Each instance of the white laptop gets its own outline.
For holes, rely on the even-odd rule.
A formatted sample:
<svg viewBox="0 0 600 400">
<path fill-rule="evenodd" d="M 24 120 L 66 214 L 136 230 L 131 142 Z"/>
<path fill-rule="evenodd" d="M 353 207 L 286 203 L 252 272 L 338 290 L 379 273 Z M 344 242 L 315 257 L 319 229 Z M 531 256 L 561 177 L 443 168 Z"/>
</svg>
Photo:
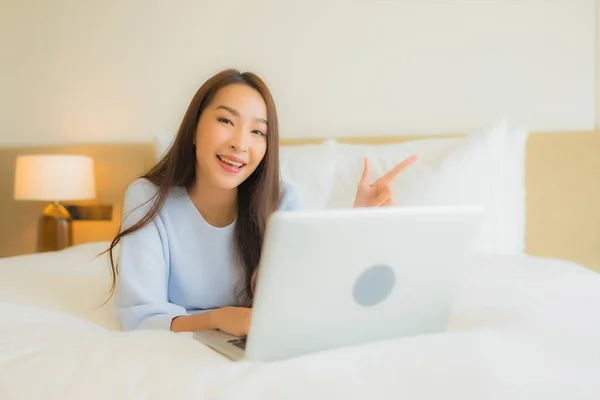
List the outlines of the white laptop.
<svg viewBox="0 0 600 400">
<path fill-rule="evenodd" d="M 248 337 L 234 337 L 217 330 L 194 332 L 194 337 L 233 360 L 273 361 L 330 349 L 376 341 L 446 331 L 458 282 L 477 238 L 484 211 L 482 207 L 398 207 L 276 212 L 269 220 L 265 236 Z"/>
</svg>

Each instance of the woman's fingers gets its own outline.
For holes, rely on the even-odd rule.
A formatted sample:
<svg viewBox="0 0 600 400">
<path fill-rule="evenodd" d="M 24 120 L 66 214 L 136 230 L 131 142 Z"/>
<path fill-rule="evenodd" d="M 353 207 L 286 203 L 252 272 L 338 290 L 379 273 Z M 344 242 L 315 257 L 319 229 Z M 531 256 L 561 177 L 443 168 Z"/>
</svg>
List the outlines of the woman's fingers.
<svg viewBox="0 0 600 400">
<path fill-rule="evenodd" d="M 387 186 L 395 179 L 398 174 L 413 164 L 418 160 L 418 156 L 414 155 L 409 157 L 397 165 L 374 183 L 379 187 L 383 187 Z"/>
<path fill-rule="evenodd" d="M 373 206 L 383 206 L 390 202 L 391 201 L 393 201 L 392 194 L 391 190 L 390 189 L 388 185 L 381 190 L 379 192 L 375 198 Z"/>
<path fill-rule="evenodd" d="M 361 176 L 360 183 L 363 184 L 367 185 L 368 183 L 370 172 L 370 165 L 369 160 L 370 159 L 366 158 L 364 160 L 363 172 Z"/>
<path fill-rule="evenodd" d="M 396 205 L 395 201 L 394 201 L 393 197 L 390 196 L 383 204 L 382 206 L 385 207 L 392 207 Z"/>
</svg>

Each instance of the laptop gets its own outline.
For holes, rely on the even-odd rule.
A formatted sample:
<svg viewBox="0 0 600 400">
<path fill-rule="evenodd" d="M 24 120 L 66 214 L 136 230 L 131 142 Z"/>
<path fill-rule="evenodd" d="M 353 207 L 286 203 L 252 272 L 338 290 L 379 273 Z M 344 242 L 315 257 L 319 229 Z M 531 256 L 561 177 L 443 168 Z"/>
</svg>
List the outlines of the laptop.
<svg viewBox="0 0 600 400">
<path fill-rule="evenodd" d="M 274 361 L 342 347 L 389 339 L 444 332 L 448 324 L 460 278 L 477 239 L 485 209 L 478 206 L 428 207 L 390 207 L 289 211 L 278 211 L 269 218 L 265 234 L 249 331 L 246 337 L 235 337 L 218 330 L 195 332 L 194 337 L 232 360 Z"/>
</svg>

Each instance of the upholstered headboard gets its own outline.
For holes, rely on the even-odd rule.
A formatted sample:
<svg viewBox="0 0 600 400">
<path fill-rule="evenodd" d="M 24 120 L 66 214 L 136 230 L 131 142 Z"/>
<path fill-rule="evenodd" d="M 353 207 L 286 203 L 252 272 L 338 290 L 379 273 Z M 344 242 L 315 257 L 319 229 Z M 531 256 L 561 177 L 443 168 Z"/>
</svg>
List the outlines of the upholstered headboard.
<svg viewBox="0 0 600 400">
<path fill-rule="evenodd" d="M 575 261 L 600 272 L 600 132 L 530 133 L 526 149 L 526 252 L 534 256 L 551 257 Z M 110 240 L 119 226 L 123 196 L 127 184 L 150 167 L 154 161 L 153 144 L 123 144 L 26 148 L 0 148 L 0 214 L 2 221 L 0 232 L 0 257 L 34 252 L 38 218 L 44 207 L 45 203 L 13 201 L 12 196 L 13 192 L 15 159 L 18 154 L 31 153 L 61 153 L 90 155 L 95 161 L 98 198 L 93 202 L 113 205 L 113 221 L 75 221 L 74 226 L 75 243 Z M 401 136 L 391 137 L 337 138 L 339 142 L 378 144 L 420 139 L 425 136 Z M 324 139 L 282 139 L 282 145 L 314 143 Z"/>
</svg>

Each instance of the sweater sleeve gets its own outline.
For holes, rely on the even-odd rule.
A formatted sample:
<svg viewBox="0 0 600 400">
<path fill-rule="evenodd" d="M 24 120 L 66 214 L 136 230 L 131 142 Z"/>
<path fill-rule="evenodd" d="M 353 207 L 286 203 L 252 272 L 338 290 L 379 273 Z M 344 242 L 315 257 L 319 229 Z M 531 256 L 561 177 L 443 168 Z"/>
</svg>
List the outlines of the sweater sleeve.
<svg viewBox="0 0 600 400">
<path fill-rule="evenodd" d="M 168 298 L 169 256 L 168 239 L 159 213 L 155 218 L 142 228 L 121 238 L 120 245 L 120 256 L 118 260 L 118 272 L 114 303 L 116 316 L 124 330 L 143 329 L 161 329 L 170 330 L 171 323 L 173 318 L 187 313 L 185 308 L 169 302 Z M 127 229 L 143 218 L 150 209 L 154 201 L 155 187 L 151 182 L 139 178 L 128 187 L 124 201 L 122 230 Z"/>
</svg>

